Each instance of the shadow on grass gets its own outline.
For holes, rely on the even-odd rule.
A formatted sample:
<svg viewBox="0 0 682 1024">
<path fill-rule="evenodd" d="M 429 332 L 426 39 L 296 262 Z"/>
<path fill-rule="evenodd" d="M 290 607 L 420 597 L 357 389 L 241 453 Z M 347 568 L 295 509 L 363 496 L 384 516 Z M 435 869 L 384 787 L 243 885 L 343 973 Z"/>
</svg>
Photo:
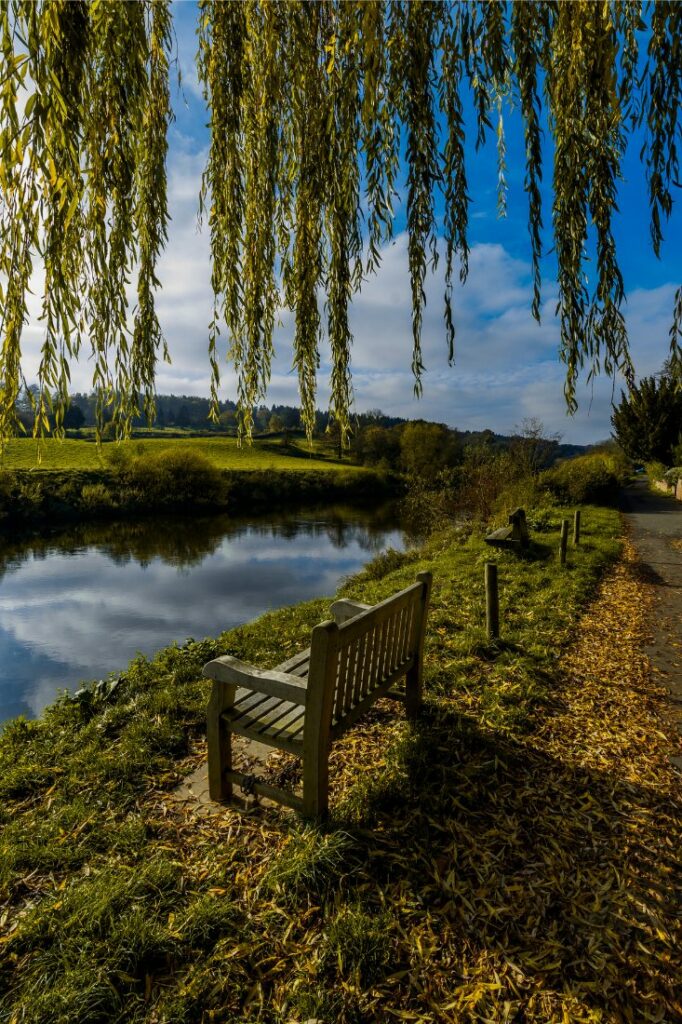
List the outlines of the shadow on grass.
<svg viewBox="0 0 682 1024">
<path fill-rule="evenodd" d="M 609 775 L 571 766 L 496 733 L 482 731 L 474 720 L 441 707 L 430 709 L 399 744 L 395 759 L 380 779 L 365 779 L 339 808 L 338 824 L 367 840 L 369 827 L 376 840 L 354 877 L 359 894 L 374 890 L 392 907 L 401 931 L 422 928 L 425 914 L 442 941 L 518 965 L 528 984 L 570 994 L 598 1013 L 617 1014 L 615 1019 L 669 1019 L 675 996 L 673 939 L 682 892 L 679 847 L 670 845 L 670 836 L 680 825 L 670 801 L 650 788 L 633 786 Z M 425 959 L 421 967 L 425 979 L 430 967 Z"/>
</svg>

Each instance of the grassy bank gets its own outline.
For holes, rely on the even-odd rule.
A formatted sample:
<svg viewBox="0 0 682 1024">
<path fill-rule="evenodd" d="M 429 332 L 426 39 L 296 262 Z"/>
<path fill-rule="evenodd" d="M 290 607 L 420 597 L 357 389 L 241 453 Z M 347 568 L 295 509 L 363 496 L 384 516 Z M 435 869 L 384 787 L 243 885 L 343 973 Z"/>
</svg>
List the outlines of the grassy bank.
<svg viewBox="0 0 682 1024">
<path fill-rule="evenodd" d="M 199 454 L 218 469 L 241 471 L 276 469 L 295 471 L 327 470 L 341 464 L 327 457 L 328 448 L 319 442 L 310 450 L 304 441 L 292 441 L 286 448 L 276 439 L 255 439 L 252 445 L 239 446 L 236 437 L 211 437 L 165 438 L 161 436 L 132 440 L 123 443 L 107 442 L 98 448 L 93 439 L 87 440 L 68 438 L 63 441 L 48 438 L 41 442 L 28 438 L 9 440 L 0 467 L 7 470 L 56 471 L 70 470 L 87 471 L 107 469 L 115 452 L 124 452 L 134 459 L 139 453 L 147 455 L 165 452 Z"/>
<path fill-rule="evenodd" d="M 583 543 L 563 570 L 556 563 L 557 527 L 566 510 L 547 511 L 527 557 L 489 550 L 480 539 L 451 532 L 435 536 L 420 551 L 382 556 L 346 586 L 346 593 L 373 602 L 405 585 L 423 568 L 435 574 L 426 654 L 427 707 L 414 729 L 386 702 L 335 747 L 331 767 L 333 818 L 323 830 L 303 825 L 286 811 L 243 812 L 231 807 L 205 819 L 181 808 L 168 793 L 202 757 L 206 684 L 199 678 L 203 663 L 223 652 L 269 666 L 308 643 L 310 627 L 327 613 L 328 600 L 279 611 L 213 640 L 198 640 L 133 662 L 109 697 L 93 692 L 56 705 L 35 722 L 16 721 L 0 737 L 0 1020 L 70 1024 L 75 1020 L 192 1024 L 202 1021 L 385 1021 L 586 1021 L 666 1019 L 667 979 L 648 970 L 663 942 L 640 932 L 645 954 L 630 939 L 617 881 L 628 849 L 624 830 L 641 802 L 639 789 L 593 767 L 584 753 L 584 731 L 564 753 L 551 749 L 545 738 L 565 711 L 559 659 L 600 577 L 621 550 L 617 513 L 591 507 L 583 511 Z M 498 560 L 502 599 L 502 643 L 491 648 L 483 631 L 483 562 Z M 270 767 L 272 779 L 296 779 L 297 763 L 282 755 Z"/>
<path fill-rule="evenodd" d="M 395 489 L 395 483 L 375 472 L 326 461 L 268 453 L 263 449 L 244 453 L 226 439 L 192 439 L 185 441 L 131 442 L 123 446 L 108 446 L 100 457 L 95 446 L 84 442 L 64 442 L 54 454 L 54 459 L 44 459 L 40 469 L 0 469 L 0 529 L 92 519 L 179 512 L 256 512 L 279 504 L 292 506 L 323 501 L 377 499 L 377 495 L 389 496 Z M 45 468 L 59 457 L 61 469 Z M 31 441 L 14 443 L 31 447 Z M 12 463 L 11 450 L 6 461 Z"/>
</svg>

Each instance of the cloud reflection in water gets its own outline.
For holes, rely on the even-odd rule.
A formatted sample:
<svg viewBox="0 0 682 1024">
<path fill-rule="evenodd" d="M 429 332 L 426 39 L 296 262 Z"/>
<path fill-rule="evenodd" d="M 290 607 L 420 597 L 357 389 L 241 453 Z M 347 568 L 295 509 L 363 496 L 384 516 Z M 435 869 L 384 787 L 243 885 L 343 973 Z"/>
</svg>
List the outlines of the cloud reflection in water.
<svg viewBox="0 0 682 1024">
<path fill-rule="evenodd" d="M 203 520 L 169 520 L 84 526 L 56 537 L 36 539 L 7 552 L 0 566 L 0 721 L 22 714 L 32 717 L 53 700 L 58 690 L 76 688 L 79 682 L 119 672 L 138 651 L 149 654 L 172 642 L 212 635 L 255 618 L 263 611 L 334 593 L 342 577 L 358 570 L 373 553 L 389 546 L 401 548 L 404 542 L 393 513 L 337 509 L 239 523 L 222 516 Z"/>
</svg>

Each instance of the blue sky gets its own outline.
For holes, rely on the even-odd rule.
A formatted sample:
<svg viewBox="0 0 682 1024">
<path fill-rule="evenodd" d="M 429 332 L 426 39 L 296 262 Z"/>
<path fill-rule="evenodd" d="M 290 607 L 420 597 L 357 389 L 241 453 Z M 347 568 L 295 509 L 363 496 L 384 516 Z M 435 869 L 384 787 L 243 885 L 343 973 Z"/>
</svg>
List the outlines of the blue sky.
<svg viewBox="0 0 682 1024">
<path fill-rule="evenodd" d="M 474 151 L 474 118 L 469 116 L 468 175 L 471 198 L 469 241 L 472 247 L 468 282 L 455 290 L 456 363 L 449 368 L 442 312 L 442 268 L 428 280 L 423 340 L 426 368 L 423 397 L 415 400 L 410 369 L 411 347 L 410 299 L 403 206 L 398 199 L 395 240 L 385 251 L 381 271 L 366 283 L 352 305 L 351 322 L 355 337 L 352 362 L 356 410 L 379 408 L 390 414 L 439 420 L 462 429 L 490 428 L 507 434 L 526 417 L 539 416 L 549 431 L 561 433 L 568 442 L 587 443 L 608 437 L 613 382 L 603 378 L 589 388 L 583 380 L 578 392 L 579 412 L 567 417 L 563 395 L 564 369 L 558 358 L 559 330 L 554 314 L 556 305 L 555 266 L 551 252 L 551 150 L 547 139 L 544 184 L 543 319 L 539 327 L 531 317 L 530 245 L 527 227 L 527 200 L 524 190 L 524 145 L 517 113 L 505 114 L 508 173 L 508 216 L 499 220 L 496 211 L 497 162 L 493 134 L 484 150 Z M 169 243 L 161 262 L 158 309 L 174 363 L 159 366 L 158 391 L 206 395 L 208 391 L 207 327 L 211 314 L 210 268 L 207 230 L 197 231 L 198 191 L 208 145 L 207 114 L 196 77 L 196 5 L 188 0 L 173 4 L 183 87 L 174 91 L 175 122 L 171 130 L 168 165 L 171 223 Z M 641 138 L 632 138 L 624 162 L 615 233 L 628 299 L 625 310 L 635 368 L 640 376 L 657 372 L 666 357 L 675 288 L 682 279 L 682 213 L 679 202 L 666 229 L 661 260 L 656 260 L 651 249 L 645 179 L 639 157 Z M 275 337 L 276 357 L 267 402 L 297 403 L 297 379 L 291 368 L 292 317 L 285 312 Z M 319 377 L 319 406 L 326 406 L 328 366 L 324 349 Z M 235 378 L 225 362 L 221 398 L 235 398 Z M 32 350 L 38 354 L 40 327 L 32 323 L 27 332 L 28 370 Z M 73 372 L 73 386 L 88 389 L 90 373 L 87 363 Z"/>
</svg>

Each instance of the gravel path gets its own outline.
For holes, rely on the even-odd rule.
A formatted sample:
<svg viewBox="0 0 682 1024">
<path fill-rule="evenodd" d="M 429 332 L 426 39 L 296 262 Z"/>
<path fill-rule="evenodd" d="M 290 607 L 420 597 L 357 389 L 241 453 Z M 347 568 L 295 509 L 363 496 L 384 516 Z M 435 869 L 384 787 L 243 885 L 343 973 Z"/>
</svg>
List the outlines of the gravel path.
<svg viewBox="0 0 682 1024">
<path fill-rule="evenodd" d="M 659 673 L 668 689 L 676 712 L 677 728 L 682 734 L 682 504 L 671 497 L 651 491 L 646 480 L 642 480 L 624 489 L 622 509 L 630 526 L 632 539 L 640 561 L 643 578 L 652 585 L 654 593 L 654 609 L 651 625 L 651 642 L 647 650 L 655 672 Z M 682 757 L 673 757 L 672 761 L 682 770 Z"/>
</svg>

